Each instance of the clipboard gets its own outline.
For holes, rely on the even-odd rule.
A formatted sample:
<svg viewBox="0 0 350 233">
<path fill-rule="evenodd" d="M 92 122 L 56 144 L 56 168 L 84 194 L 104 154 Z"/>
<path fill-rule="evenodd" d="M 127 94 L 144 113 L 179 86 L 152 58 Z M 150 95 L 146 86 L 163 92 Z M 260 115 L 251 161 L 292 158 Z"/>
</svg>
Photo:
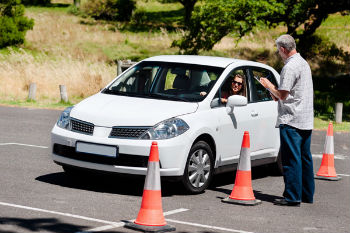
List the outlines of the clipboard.
<svg viewBox="0 0 350 233">
<path fill-rule="evenodd" d="M 253 75 L 253 78 L 258 81 L 260 85 L 264 87 L 265 89 L 269 91 L 269 93 L 275 97 L 276 99 L 280 99 L 276 97 L 270 90 L 270 89 L 263 86 L 260 81 L 257 77 Z M 270 75 L 270 73 L 266 78 L 268 79 Z"/>
</svg>

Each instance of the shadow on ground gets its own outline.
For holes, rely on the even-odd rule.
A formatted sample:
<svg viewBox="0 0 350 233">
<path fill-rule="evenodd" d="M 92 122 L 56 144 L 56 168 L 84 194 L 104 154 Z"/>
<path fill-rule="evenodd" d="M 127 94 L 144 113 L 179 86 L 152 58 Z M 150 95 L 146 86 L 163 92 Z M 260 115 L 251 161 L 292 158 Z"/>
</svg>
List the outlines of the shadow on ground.
<svg viewBox="0 0 350 233">
<path fill-rule="evenodd" d="M 215 176 L 212 183 L 209 188 L 211 190 L 225 194 L 224 198 L 221 196 L 217 196 L 218 199 L 223 199 L 230 195 L 235 181 L 236 172 L 230 172 L 221 174 Z M 260 166 L 256 167 L 252 167 L 252 180 L 260 179 L 265 178 L 272 175 L 277 176 L 276 174 L 271 174 L 269 171 L 268 166 Z M 262 193 L 261 191 L 256 190 L 255 191 L 253 186 L 253 190 L 255 198 L 265 202 L 269 202 L 274 203 L 272 202 L 276 199 L 281 198 L 280 196 L 276 196 Z M 229 188 L 223 186 L 227 186 L 228 184 Z"/>
<path fill-rule="evenodd" d="M 87 173 L 75 174 L 75 175 L 64 172 L 58 172 L 44 175 L 37 177 L 36 180 L 43 182 L 68 188 L 85 190 L 89 191 L 135 196 L 142 196 L 145 176 L 117 175 L 111 174 Z M 229 194 L 230 190 L 226 192 L 220 187 L 228 185 L 234 184 L 235 178 L 235 171 L 226 173 L 215 175 L 209 188 L 211 190 L 227 193 Z M 162 179 L 161 185 L 162 189 L 162 196 L 166 197 L 176 195 L 190 195 L 183 187 L 181 182 L 176 182 Z M 264 178 L 270 175 L 266 166 L 262 166 L 252 168 L 252 179 L 259 179 Z"/>
<path fill-rule="evenodd" d="M 26 232 L 30 231 L 35 232 L 39 232 L 41 231 L 62 233 L 69 232 L 77 232 L 85 230 L 88 228 L 87 226 L 77 225 L 62 222 L 55 218 L 30 218 L 26 219 L 22 218 L 10 218 L 2 217 L 0 220 L 0 225 L 2 229 L 7 228 L 15 228 L 16 232 L 11 230 L 5 231 L 0 230 L 0 232 L 5 233 Z"/>
<path fill-rule="evenodd" d="M 114 175 L 99 175 L 94 174 L 78 176 L 71 176 L 63 172 L 58 172 L 44 175 L 37 177 L 36 180 L 43 182 L 68 188 L 85 190 L 90 191 L 105 193 L 109 193 L 116 194 L 134 196 L 142 196 L 143 192 L 145 176 L 136 176 Z M 177 182 L 165 181 L 162 180 L 161 187 L 162 185 L 162 196 L 183 195 L 187 194 L 183 188 L 182 188 L 181 184 Z"/>
</svg>

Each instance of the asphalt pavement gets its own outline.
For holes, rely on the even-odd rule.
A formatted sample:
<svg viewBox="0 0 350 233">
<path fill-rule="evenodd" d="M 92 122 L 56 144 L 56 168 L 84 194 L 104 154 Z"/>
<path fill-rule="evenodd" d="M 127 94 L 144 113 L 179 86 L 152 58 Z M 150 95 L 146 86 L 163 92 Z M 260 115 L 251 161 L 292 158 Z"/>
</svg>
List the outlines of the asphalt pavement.
<svg viewBox="0 0 350 233">
<path fill-rule="evenodd" d="M 67 176 L 58 165 L 53 163 L 50 152 L 50 132 L 61 112 L 56 110 L 21 108 L 0 106 L 0 233 L 32 232 L 136 232 L 123 227 L 124 221 L 135 219 L 140 209 L 144 180 L 133 177 L 117 176 L 87 176 L 74 179 Z M 273 200 L 281 197 L 283 190 L 283 177 L 271 175 L 266 167 L 252 168 L 253 179 L 252 184 L 256 198 L 261 200 L 263 204 L 256 206 L 242 206 L 223 203 L 220 201 L 231 193 L 234 181 L 234 172 L 216 176 L 212 185 L 204 193 L 196 195 L 187 195 L 179 184 L 162 181 L 162 196 L 163 210 L 167 223 L 175 227 L 177 233 L 198 232 L 202 233 L 217 232 L 292 233 L 298 232 L 307 233 L 341 233 L 350 232 L 350 161 L 350 132 L 335 132 L 335 165 L 337 173 L 342 179 L 338 181 L 330 181 L 316 180 L 315 202 L 311 204 L 302 203 L 300 207 L 283 207 L 273 205 Z M 316 173 L 321 162 L 326 132 L 314 130 L 312 140 L 312 150 L 314 161 L 314 169 Z"/>
</svg>

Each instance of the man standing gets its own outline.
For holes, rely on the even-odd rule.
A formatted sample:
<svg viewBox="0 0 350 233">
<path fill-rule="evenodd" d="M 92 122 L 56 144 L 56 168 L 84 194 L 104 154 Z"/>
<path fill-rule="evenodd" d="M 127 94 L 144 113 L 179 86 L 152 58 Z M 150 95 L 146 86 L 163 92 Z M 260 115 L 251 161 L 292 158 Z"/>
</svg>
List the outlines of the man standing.
<svg viewBox="0 0 350 233">
<path fill-rule="evenodd" d="M 311 71 L 310 67 L 307 63 L 296 50 L 296 46 L 294 38 L 289 35 L 282 35 L 276 41 L 278 51 L 285 64 L 281 72 L 279 88 L 275 86 L 265 78 L 260 79 L 262 85 L 270 90 L 273 95 L 274 100 L 278 101 L 278 113 L 277 126 L 280 130 L 281 151 L 285 189 L 283 194 L 284 198 L 275 200 L 275 205 L 292 206 L 300 206 L 300 202 L 313 203 L 313 198 L 315 186 L 314 182 L 313 163 L 310 148 L 314 117 L 313 112 L 313 87 Z"/>
</svg>

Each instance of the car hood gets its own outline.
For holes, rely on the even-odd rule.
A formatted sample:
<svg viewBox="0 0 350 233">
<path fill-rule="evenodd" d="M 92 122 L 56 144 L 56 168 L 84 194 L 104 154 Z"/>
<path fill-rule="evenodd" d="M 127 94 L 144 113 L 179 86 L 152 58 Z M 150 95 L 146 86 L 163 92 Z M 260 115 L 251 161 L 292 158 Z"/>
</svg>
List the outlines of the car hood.
<svg viewBox="0 0 350 233">
<path fill-rule="evenodd" d="M 152 126 L 164 120 L 174 117 L 195 112 L 198 108 L 198 104 L 194 103 L 175 101 L 162 100 L 112 95 L 99 93 L 92 96 L 75 105 L 71 112 L 71 117 L 84 121 L 92 123 L 97 126 L 111 127 L 116 126 Z"/>
</svg>

